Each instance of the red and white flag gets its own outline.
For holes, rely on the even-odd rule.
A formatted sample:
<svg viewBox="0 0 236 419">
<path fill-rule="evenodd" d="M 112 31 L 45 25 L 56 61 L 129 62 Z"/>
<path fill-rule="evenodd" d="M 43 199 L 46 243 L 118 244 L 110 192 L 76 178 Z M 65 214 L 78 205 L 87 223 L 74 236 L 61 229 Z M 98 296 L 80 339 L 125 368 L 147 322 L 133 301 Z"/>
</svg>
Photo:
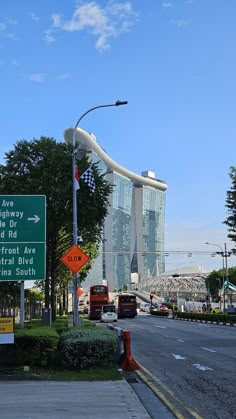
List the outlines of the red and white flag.
<svg viewBox="0 0 236 419">
<path fill-rule="evenodd" d="M 79 178 L 78 169 L 76 166 L 75 171 L 75 189 L 76 191 L 80 189 Z"/>
</svg>

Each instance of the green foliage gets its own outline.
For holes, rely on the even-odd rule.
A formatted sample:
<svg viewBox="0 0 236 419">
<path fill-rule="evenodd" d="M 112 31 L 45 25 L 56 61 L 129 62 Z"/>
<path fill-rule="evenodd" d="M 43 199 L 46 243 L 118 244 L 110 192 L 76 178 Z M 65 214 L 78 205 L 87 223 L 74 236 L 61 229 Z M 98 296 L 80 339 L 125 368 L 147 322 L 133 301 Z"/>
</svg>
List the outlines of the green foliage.
<svg viewBox="0 0 236 419">
<path fill-rule="evenodd" d="M 31 303 L 29 304 L 34 304 L 38 302 L 42 302 L 43 301 L 45 296 L 41 289 L 40 290 L 36 288 L 32 288 L 30 289 L 25 289 L 25 298 Z"/>
<path fill-rule="evenodd" d="M 226 206 L 228 210 L 228 216 L 224 222 L 227 226 L 229 231 L 228 236 L 235 244 L 236 240 L 236 167 L 232 166 L 231 165 L 229 176 L 230 176 L 232 185 L 229 191 L 227 191 Z M 236 249 L 234 249 L 235 253 Z"/>
<path fill-rule="evenodd" d="M 208 313 L 188 312 L 177 312 L 177 317 L 181 319 L 197 320 L 202 321 L 207 321 L 221 323 L 227 324 L 225 323 L 235 324 L 236 322 L 236 315 L 225 314 L 215 313 L 217 314 Z"/>
<path fill-rule="evenodd" d="M 5 351 L 0 344 L 1 363 L 11 364 L 15 365 L 40 366 L 44 366 L 52 364 L 52 356 L 56 351 L 58 343 L 59 337 L 55 330 L 46 327 L 27 329 L 15 329 L 15 342 L 10 349 L 8 344 L 8 351 Z"/>
<path fill-rule="evenodd" d="M 93 328 L 95 329 L 83 330 L 75 330 L 62 333 L 60 337 L 58 348 L 62 355 L 62 362 L 65 367 L 69 369 L 74 369 L 92 368 L 108 364 L 113 360 L 115 351 L 117 346 L 117 335 L 112 331 L 102 328 Z"/>
<path fill-rule="evenodd" d="M 217 271 L 216 270 L 212 271 L 208 276 L 206 280 L 206 288 L 210 290 L 210 295 L 213 300 L 217 300 L 217 299 L 219 295 L 219 290 L 221 290 L 224 282 L 226 279 L 226 269 L 221 269 Z M 228 268 L 228 281 L 234 285 L 236 285 L 236 267 L 232 267 Z"/>
<path fill-rule="evenodd" d="M 46 195 L 46 202 L 47 208 L 46 217 L 47 233 L 46 231 L 47 251 L 46 268 L 47 266 L 46 282 L 40 285 L 45 288 L 45 303 L 47 308 L 51 302 L 52 312 L 52 318 L 55 319 L 55 291 L 59 295 L 63 293 L 63 289 L 67 284 L 70 272 L 61 262 L 60 257 L 72 246 L 72 148 L 63 143 L 57 143 L 55 138 L 40 137 L 31 141 L 23 140 L 17 142 L 12 150 L 5 154 L 6 164 L 0 166 L 0 194 L 32 195 L 39 194 Z M 95 163 L 93 169 L 96 185 L 96 192 L 91 194 L 87 185 L 81 182 L 81 187 L 77 197 L 79 211 L 78 218 L 78 229 L 84 240 L 83 244 L 91 259 L 96 256 L 96 252 L 101 239 L 101 231 L 104 219 L 107 214 L 108 197 L 112 187 L 99 172 Z M 87 157 L 83 157 L 78 163 L 79 173 L 83 173 L 88 167 Z M 92 265 L 88 264 L 84 270 L 81 279 L 85 279 L 87 271 Z M 50 291 L 51 295 L 49 300 Z"/>
<path fill-rule="evenodd" d="M 121 374 L 117 369 L 117 365 L 114 363 L 112 363 L 106 367 L 95 368 L 88 370 L 65 370 L 59 369 L 39 368 L 33 367 L 29 369 L 26 373 L 22 368 L 18 368 L 15 373 L 19 377 L 23 377 L 27 379 L 33 378 L 34 379 L 38 378 L 46 380 L 75 381 L 102 381 L 121 380 L 123 376 Z"/>
<path fill-rule="evenodd" d="M 162 311 L 154 310 L 150 310 L 150 314 L 155 316 L 168 317 L 169 313 L 168 311 Z"/>
<path fill-rule="evenodd" d="M 14 308 L 14 307 L 18 307 L 20 303 L 20 284 L 16 282 L 7 282 L 3 281 L 5 282 L 0 282 L 0 307 L 1 313 L 7 313 L 9 307 Z"/>
</svg>

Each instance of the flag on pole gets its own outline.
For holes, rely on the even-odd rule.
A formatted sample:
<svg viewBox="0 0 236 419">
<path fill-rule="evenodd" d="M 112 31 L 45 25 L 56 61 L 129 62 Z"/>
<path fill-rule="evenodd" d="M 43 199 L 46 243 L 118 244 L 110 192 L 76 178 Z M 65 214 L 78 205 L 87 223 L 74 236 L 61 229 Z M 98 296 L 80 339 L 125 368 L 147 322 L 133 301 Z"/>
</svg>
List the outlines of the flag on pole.
<svg viewBox="0 0 236 419">
<path fill-rule="evenodd" d="M 76 165 L 75 172 L 75 187 L 76 191 L 80 189 L 79 180 L 79 178 L 78 169 Z"/>
<path fill-rule="evenodd" d="M 80 179 L 81 179 L 86 183 L 88 184 L 90 191 L 94 193 L 96 188 L 94 177 L 93 171 L 92 170 L 90 166 L 81 176 Z"/>
</svg>

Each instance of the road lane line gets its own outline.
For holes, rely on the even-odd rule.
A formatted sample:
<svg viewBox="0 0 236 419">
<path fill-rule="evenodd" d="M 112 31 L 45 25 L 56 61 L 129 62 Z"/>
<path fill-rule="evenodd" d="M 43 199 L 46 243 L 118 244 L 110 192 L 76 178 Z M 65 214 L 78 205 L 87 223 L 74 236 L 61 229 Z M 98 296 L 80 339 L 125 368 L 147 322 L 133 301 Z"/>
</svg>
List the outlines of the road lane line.
<svg viewBox="0 0 236 419">
<path fill-rule="evenodd" d="M 167 327 L 165 326 L 155 326 L 153 327 L 165 329 Z"/>
<path fill-rule="evenodd" d="M 205 347 L 200 347 L 203 349 L 210 352 L 216 353 L 216 351 Z"/>
<path fill-rule="evenodd" d="M 204 324 L 199 323 L 201 324 L 198 323 L 198 326 L 203 327 L 205 327 L 208 328 L 212 326 Z"/>
<path fill-rule="evenodd" d="M 177 339 L 177 341 L 185 343 L 184 342 L 186 341 L 179 339 Z"/>
</svg>

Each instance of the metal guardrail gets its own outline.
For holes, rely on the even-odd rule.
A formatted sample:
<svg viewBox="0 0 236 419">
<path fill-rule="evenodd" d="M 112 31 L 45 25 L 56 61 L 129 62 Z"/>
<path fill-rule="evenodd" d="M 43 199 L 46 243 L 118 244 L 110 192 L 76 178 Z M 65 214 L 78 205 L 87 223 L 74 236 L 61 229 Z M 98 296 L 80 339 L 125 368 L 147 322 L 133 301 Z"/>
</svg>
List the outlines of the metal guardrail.
<svg viewBox="0 0 236 419">
<path fill-rule="evenodd" d="M 124 345 L 123 330 L 122 328 L 115 326 L 109 323 L 108 322 L 107 326 L 110 330 L 114 330 L 117 335 L 118 339 L 117 346 L 117 348 L 115 352 L 115 360 L 117 361 L 120 359 L 124 352 Z"/>
</svg>

